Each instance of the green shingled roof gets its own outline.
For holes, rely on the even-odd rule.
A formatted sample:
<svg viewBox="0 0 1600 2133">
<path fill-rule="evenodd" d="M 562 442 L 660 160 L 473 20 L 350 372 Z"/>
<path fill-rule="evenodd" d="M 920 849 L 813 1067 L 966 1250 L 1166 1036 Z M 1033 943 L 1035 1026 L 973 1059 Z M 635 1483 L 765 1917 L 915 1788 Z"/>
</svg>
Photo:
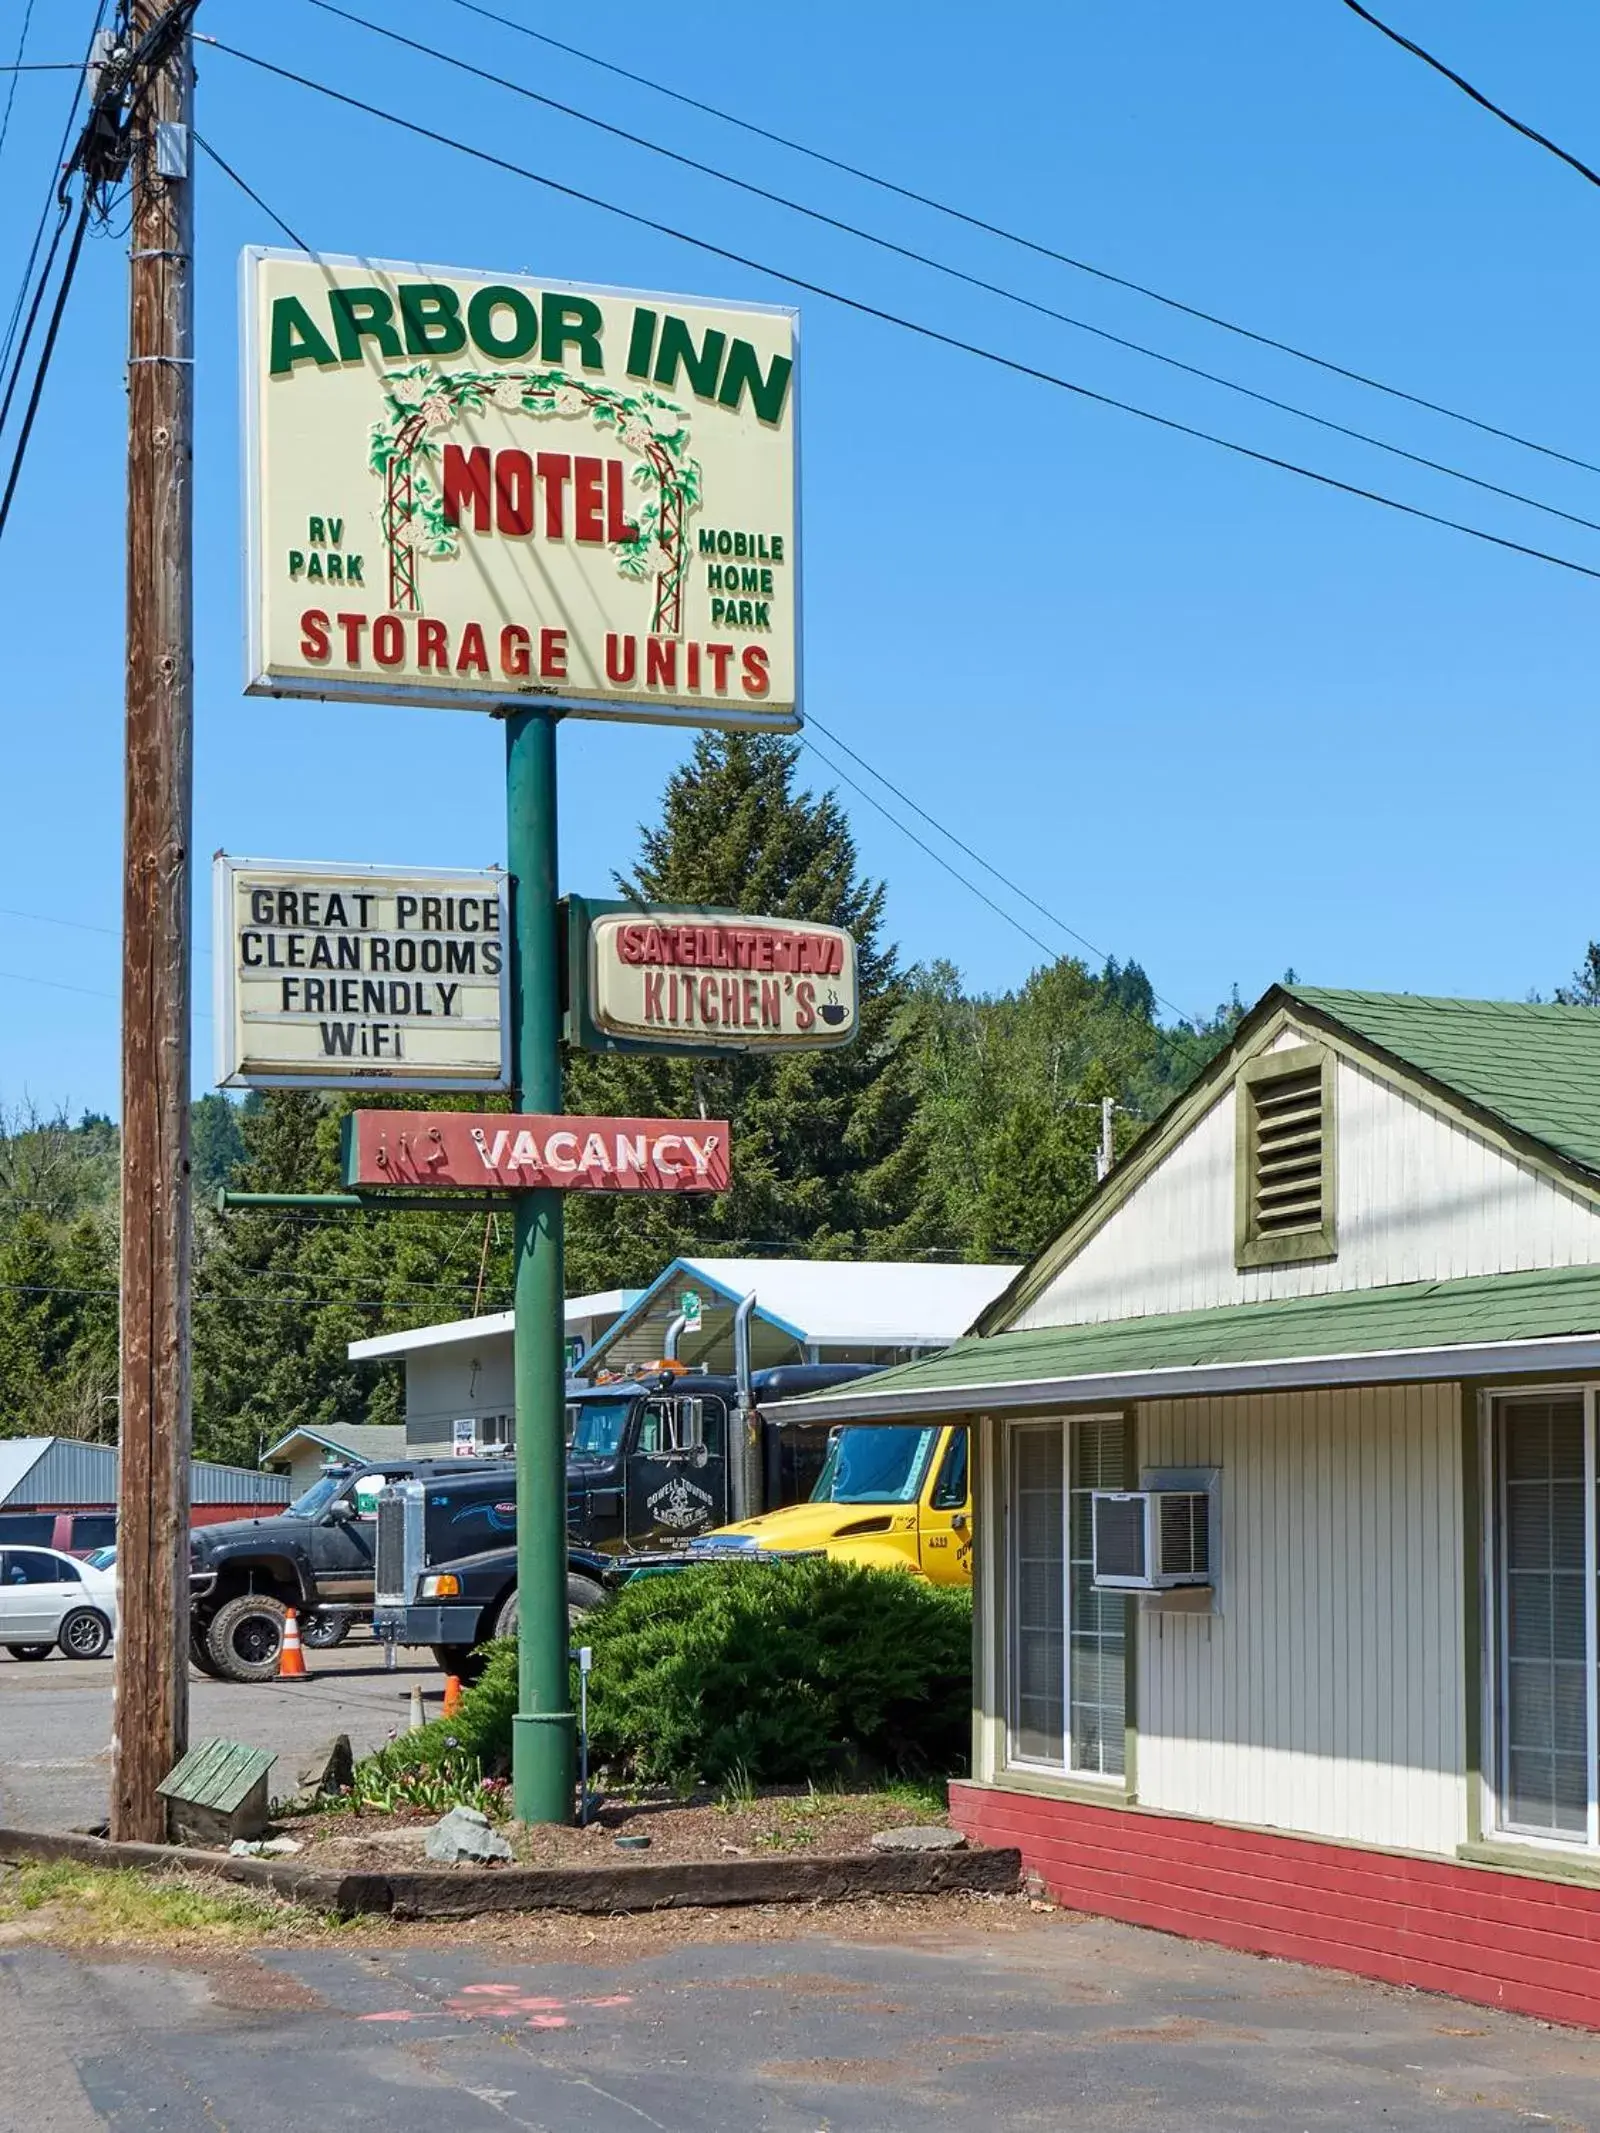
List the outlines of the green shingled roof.
<svg viewBox="0 0 1600 2133">
<path fill-rule="evenodd" d="M 784 1406 L 797 1421 L 806 1408 L 820 1408 L 823 1420 L 850 1411 L 868 1418 L 883 1401 L 924 1393 L 948 1409 L 949 1395 L 970 1392 L 975 1401 L 1003 1405 L 1007 1388 L 1150 1371 L 1600 1335 L 1600 1265 L 1383 1287 L 1092 1324 L 1079 1324 L 966 1338 L 938 1354 Z M 1316 1364 L 1309 1362 L 1304 1382 L 1317 1382 Z"/>
<path fill-rule="evenodd" d="M 1485 1001 L 1297 987 L 1283 988 L 1289 998 L 1342 1024 L 1353 1033 L 1490 1112 L 1513 1129 L 1537 1139 L 1587 1169 L 1600 1172 L 1600 1010 L 1573 1006 Z"/>
</svg>

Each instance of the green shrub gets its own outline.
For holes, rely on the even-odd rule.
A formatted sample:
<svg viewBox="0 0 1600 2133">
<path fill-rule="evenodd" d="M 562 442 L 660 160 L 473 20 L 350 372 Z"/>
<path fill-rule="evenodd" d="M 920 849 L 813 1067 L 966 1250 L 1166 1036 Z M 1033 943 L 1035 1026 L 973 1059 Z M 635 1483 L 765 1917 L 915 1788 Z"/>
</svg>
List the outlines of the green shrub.
<svg viewBox="0 0 1600 2133">
<path fill-rule="evenodd" d="M 966 1590 L 936 1587 L 896 1571 L 878 1571 L 821 1559 L 782 1563 L 719 1564 L 637 1579 L 583 1621 L 582 1635 L 594 1652 L 589 1694 L 591 1764 L 640 1783 L 785 1783 L 859 1774 L 943 1777 L 966 1768 L 971 1712 L 971 1601 Z M 515 1645 L 493 1646 L 483 1676 L 453 1718 L 398 1738 L 364 1766 L 391 1779 L 408 1768 L 434 1768 L 455 1752 L 475 1757 L 488 1777 L 507 1770 L 517 1690 Z"/>
<path fill-rule="evenodd" d="M 475 1762 L 485 1779 L 504 1776 L 510 1768 L 512 1719 L 518 1701 L 516 1642 L 501 1641 L 488 1647 L 485 1668 L 478 1682 L 464 1692 L 460 1706 L 452 1717 L 435 1719 L 416 1731 L 401 1735 L 361 1763 L 353 1797 L 366 1803 L 383 1787 L 416 1770 L 442 1776 Z"/>
<path fill-rule="evenodd" d="M 904 1575 L 818 1559 L 773 1564 L 719 1565 L 634 1580 L 585 1629 L 594 1654 L 589 1696 L 592 1759 L 645 1782 L 790 1782 L 860 1771 L 945 1775 L 965 1766 L 970 1726 L 971 1604 L 967 1592 L 936 1587 Z"/>
</svg>

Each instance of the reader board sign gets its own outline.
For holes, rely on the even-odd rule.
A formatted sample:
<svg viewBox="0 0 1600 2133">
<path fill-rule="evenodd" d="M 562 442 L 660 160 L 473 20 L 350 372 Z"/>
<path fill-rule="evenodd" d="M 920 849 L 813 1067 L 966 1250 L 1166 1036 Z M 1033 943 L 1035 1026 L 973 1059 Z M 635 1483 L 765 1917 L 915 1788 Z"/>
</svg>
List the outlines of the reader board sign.
<svg viewBox="0 0 1600 2133">
<path fill-rule="evenodd" d="M 789 309 L 645 294 L 504 274 L 250 249 L 243 258 L 249 589 L 248 691 L 496 710 L 522 697 L 568 712 L 625 720 L 793 731 L 799 724 L 795 313 Z"/>
<path fill-rule="evenodd" d="M 730 1134 L 726 1121 L 693 1119 L 688 1121 L 567 1115 L 361 1110 L 348 1114 L 342 1125 L 345 1184 L 351 1188 L 404 1187 L 713 1193 L 728 1189 Z"/>
<path fill-rule="evenodd" d="M 842 927 L 692 908 L 598 905 L 571 898 L 569 966 L 582 972 L 578 1042 L 608 1047 L 691 1052 L 801 1050 L 842 1045 L 858 1034 L 859 1004 L 855 943 Z"/>
<path fill-rule="evenodd" d="M 504 873 L 249 860 L 218 853 L 214 869 L 217 1073 L 219 1086 L 496 1091 L 508 1088 L 508 883 Z"/>
</svg>

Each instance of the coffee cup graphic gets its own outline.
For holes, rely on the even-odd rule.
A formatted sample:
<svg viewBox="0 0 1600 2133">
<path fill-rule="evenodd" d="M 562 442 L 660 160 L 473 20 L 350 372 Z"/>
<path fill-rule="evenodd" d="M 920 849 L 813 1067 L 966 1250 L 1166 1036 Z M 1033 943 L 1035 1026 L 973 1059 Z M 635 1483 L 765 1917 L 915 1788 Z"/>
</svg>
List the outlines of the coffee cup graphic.
<svg viewBox="0 0 1600 2133">
<path fill-rule="evenodd" d="M 839 1001 L 836 993 L 830 992 L 828 1000 L 819 1006 L 818 1011 L 821 1020 L 826 1024 L 837 1027 L 845 1023 L 848 1018 L 848 1008 Z"/>
</svg>

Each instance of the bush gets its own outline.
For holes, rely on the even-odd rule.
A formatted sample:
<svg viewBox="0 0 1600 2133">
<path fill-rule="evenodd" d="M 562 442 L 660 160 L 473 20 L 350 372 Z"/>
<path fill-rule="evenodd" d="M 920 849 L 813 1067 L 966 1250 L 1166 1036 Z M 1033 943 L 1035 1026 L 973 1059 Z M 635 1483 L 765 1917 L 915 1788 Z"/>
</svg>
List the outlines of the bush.
<svg viewBox="0 0 1600 2133">
<path fill-rule="evenodd" d="M 422 1772 L 443 1778 L 456 1769 L 475 1763 L 484 1778 L 504 1776 L 510 1768 L 512 1719 L 517 1703 L 517 1652 L 514 1640 L 489 1645 L 484 1671 L 478 1682 L 464 1692 L 458 1711 L 448 1719 L 435 1719 L 417 1731 L 403 1734 L 360 1764 L 353 1796 L 365 1804 L 371 1802 L 380 1786 L 401 1780 L 407 1773 Z"/>
<path fill-rule="evenodd" d="M 636 1579 L 584 1620 L 583 1635 L 594 1651 L 589 1691 L 591 1762 L 627 1779 L 648 1783 L 799 1782 L 865 1773 L 941 1777 L 966 1768 L 971 1712 L 971 1600 L 966 1590 L 936 1587 L 907 1575 L 818 1559 L 766 1564 L 718 1564 Z M 456 1752 L 477 1758 L 485 1776 L 507 1770 L 517 1690 L 515 1644 L 492 1646 L 484 1673 L 453 1718 L 396 1739 L 365 1766 L 390 1777 L 417 1767 L 434 1769 Z"/>
<path fill-rule="evenodd" d="M 947 1775 L 966 1766 L 971 1712 L 971 1595 L 906 1576 L 822 1559 L 784 1563 L 710 1566 L 633 1580 L 585 1629 L 594 1654 L 590 1688 L 591 1757 L 646 1782 L 723 1781 L 742 1773 L 754 1782 L 802 1781 L 865 1769 L 908 1775 Z"/>
</svg>

